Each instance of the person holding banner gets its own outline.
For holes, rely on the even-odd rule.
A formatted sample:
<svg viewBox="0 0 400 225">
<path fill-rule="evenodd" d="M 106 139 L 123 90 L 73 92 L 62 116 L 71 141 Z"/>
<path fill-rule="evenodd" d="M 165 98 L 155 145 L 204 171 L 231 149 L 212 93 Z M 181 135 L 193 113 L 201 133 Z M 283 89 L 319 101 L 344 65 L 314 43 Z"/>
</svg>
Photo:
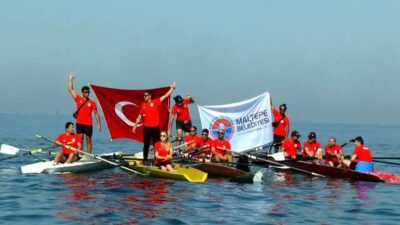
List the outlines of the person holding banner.
<svg viewBox="0 0 400 225">
<path fill-rule="evenodd" d="M 189 135 L 192 124 L 190 115 L 188 105 L 194 103 L 194 99 L 192 98 L 190 94 L 187 94 L 185 99 L 184 99 L 179 95 L 178 95 L 174 97 L 175 103 L 173 107 L 172 107 L 170 119 L 168 129 L 168 135 L 171 136 L 173 122 L 176 116 L 177 142 L 177 146 L 180 146 L 181 144 L 183 133 L 184 131 L 186 137 Z"/>
<path fill-rule="evenodd" d="M 225 135 L 225 130 L 223 129 L 219 129 L 218 132 L 218 138 L 214 140 L 212 148 L 212 152 L 215 162 L 232 162 L 232 156 L 230 153 L 231 147 L 230 142 L 224 139 Z"/>
<path fill-rule="evenodd" d="M 272 124 L 273 128 L 274 126 L 273 135 L 273 144 L 272 146 L 271 144 L 270 152 L 273 145 L 274 146 L 274 151 L 276 154 L 279 150 L 279 148 L 282 144 L 282 143 L 288 136 L 290 128 L 290 121 L 286 114 L 285 115 L 287 108 L 286 104 L 282 104 L 279 106 L 279 110 L 274 106 L 271 98 L 271 108 L 273 112 L 274 117 L 274 121 Z"/>
<path fill-rule="evenodd" d="M 165 94 L 159 98 L 152 100 L 152 91 L 148 90 L 144 91 L 144 98 L 145 102 L 141 106 L 140 111 L 135 123 L 132 127 L 132 132 L 136 133 L 137 124 L 141 123 L 143 119 L 144 128 L 143 129 L 143 141 L 144 139 L 143 155 L 144 163 L 147 163 L 148 158 L 148 154 L 151 142 L 154 144 L 158 142 L 160 137 L 159 107 L 164 100 L 168 98 L 176 87 L 177 84 L 175 80 L 170 86 L 170 90 Z"/>
</svg>

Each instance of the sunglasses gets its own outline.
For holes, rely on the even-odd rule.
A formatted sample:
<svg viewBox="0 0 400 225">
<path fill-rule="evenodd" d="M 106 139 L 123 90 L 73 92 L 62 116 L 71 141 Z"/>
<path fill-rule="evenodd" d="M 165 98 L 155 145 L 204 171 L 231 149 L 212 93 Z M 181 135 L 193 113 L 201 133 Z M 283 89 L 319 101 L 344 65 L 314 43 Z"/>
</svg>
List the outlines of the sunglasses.
<svg viewBox="0 0 400 225">
<path fill-rule="evenodd" d="M 144 97 L 148 97 L 149 95 L 148 94 L 144 94 Z"/>
<path fill-rule="evenodd" d="M 159 136 L 161 137 L 166 137 L 168 136 L 163 134 L 161 135 Z"/>
<path fill-rule="evenodd" d="M 86 94 L 91 92 L 90 91 L 85 91 L 82 93 Z"/>
<path fill-rule="evenodd" d="M 190 132 L 196 132 L 196 130 L 190 130 Z"/>
<path fill-rule="evenodd" d="M 221 135 L 225 134 L 222 132 L 218 132 L 218 134 L 223 134 Z"/>
<path fill-rule="evenodd" d="M 206 133 L 202 133 L 202 135 L 207 136 L 209 135 Z"/>
</svg>

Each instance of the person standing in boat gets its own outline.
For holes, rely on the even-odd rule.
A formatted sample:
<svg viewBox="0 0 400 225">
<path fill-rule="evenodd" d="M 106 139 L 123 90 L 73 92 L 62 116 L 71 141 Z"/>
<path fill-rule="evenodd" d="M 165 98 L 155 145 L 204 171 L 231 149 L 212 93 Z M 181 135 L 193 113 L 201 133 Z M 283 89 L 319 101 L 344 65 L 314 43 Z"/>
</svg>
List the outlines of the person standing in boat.
<svg viewBox="0 0 400 225">
<path fill-rule="evenodd" d="M 224 139 L 225 135 L 225 130 L 223 129 L 219 129 L 218 132 L 218 138 L 214 140 L 212 148 L 212 152 L 214 160 L 217 162 L 232 162 L 232 155 L 230 154 L 231 148 L 230 142 Z"/>
<path fill-rule="evenodd" d="M 288 117 L 285 113 L 286 113 L 287 108 L 286 104 L 282 104 L 279 106 L 279 110 L 274 106 L 271 98 L 271 107 L 274 117 L 274 121 L 272 124 L 273 128 L 274 126 L 273 133 L 273 144 L 268 152 L 272 152 L 271 151 L 272 146 L 274 147 L 274 152 L 277 153 L 282 145 L 282 143 L 288 136 L 290 128 L 290 121 Z"/>
<path fill-rule="evenodd" d="M 70 149 L 66 146 L 62 146 L 63 145 L 67 145 L 74 148 L 81 150 L 82 148 L 82 143 L 81 136 L 76 133 L 75 132 L 75 128 L 73 123 L 71 122 L 67 122 L 65 126 L 65 130 L 67 131 L 61 134 L 56 138 L 55 142 L 59 145 L 63 147 L 61 152 L 57 152 L 54 159 L 54 164 L 56 165 L 61 162 L 62 163 L 72 163 L 78 160 L 78 153 Z"/>
<path fill-rule="evenodd" d="M 187 94 L 185 99 L 184 99 L 179 95 L 175 96 L 174 99 L 175 103 L 173 107 L 172 107 L 170 119 L 168 129 L 168 135 L 171 136 L 173 123 L 176 117 L 177 142 L 177 146 L 180 146 L 183 138 L 183 131 L 186 137 L 189 135 L 192 124 L 191 117 L 189 111 L 188 105 L 194 103 L 194 99 L 192 98 L 190 94 Z"/>
<path fill-rule="evenodd" d="M 197 127 L 195 126 L 191 126 L 189 130 L 190 131 L 189 135 L 185 137 L 184 141 L 185 145 L 185 147 L 184 145 L 185 153 L 192 153 L 197 150 L 200 146 L 200 141 L 201 141 L 199 136 L 197 136 Z"/>
<path fill-rule="evenodd" d="M 144 162 L 147 163 L 148 158 L 148 154 L 151 142 L 155 143 L 159 141 L 160 131 L 159 111 L 159 107 L 164 100 L 168 98 L 176 87 L 176 80 L 170 86 L 170 90 L 164 95 L 159 98 L 152 100 L 152 92 L 149 90 L 144 91 L 144 98 L 145 102 L 141 106 L 140 111 L 135 123 L 132 128 L 132 133 L 136 133 L 137 124 L 141 123 L 143 119 L 144 126 L 143 131 L 144 146 L 143 149 L 143 154 Z"/>
<path fill-rule="evenodd" d="M 341 167 L 341 161 L 344 156 L 343 153 L 341 146 L 336 143 L 336 139 L 335 137 L 331 137 L 328 139 L 328 143 L 325 147 L 325 164 L 330 166 L 333 167 Z"/>
<path fill-rule="evenodd" d="M 297 157 L 297 151 L 301 151 L 302 149 L 301 142 L 300 144 L 299 139 L 301 136 L 298 131 L 294 131 L 291 133 L 291 137 L 286 139 L 282 142 L 282 150 L 284 153 L 286 158 L 289 158 L 295 160 Z"/>
<path fill-rule="evenodd" d="M 370 148 L 364 145 L 363 137 L 359 136 L 354 139 L 356 147 L 355 148 L 350 160 L 343 160 L 343 164 L 347 167 L 351 169 L 354 169 L 358 171 L 367 172 L 371 172 L 373 171 L 373 167 L 372 156 Z"/>
<path fill-rule="evenodd" d="M 159 166 L 161 170 L 166 171 L 173 172 L 175 171 L 172 165 L 173 151 L 173 147 L 172 143 L 168 141 L 168 136 L 166 131 L 162 131 L 160 134 L 160 141 L 155 144 L 155 149 L 154 147 L 155 154 L 155 158 L 154 165 Z"/>
<path fill-rule="evenodd" d="M 86 138 L 86 150 L 90 155 L 92 152 L 92 136 L 93 132 L 92 117 L 92 111 L 94 114 L 96 119 L 97 125 L 97 129 L 100 133 L 101 129 L 101 125 L 100 116 L 97 110 L 97 106 L 95 102 L 89 98 L 90 92 L 90 88 L 87 86 L 83 86 L 81 90 L 82 96 L 78 95 L 74 90 L 73 85 L 73 81 L 75 77 L 75 74 L 71 73 L 69 77 L 69 81 L 68 86 L 69 92 L 75 101 L 76 102 L 77 110 L 74 114 L 74 116 L 76 119 L 76 131 L 81 137 L 82 141 Z"/>
<path fill-rule="evenodd" d="M 308 140 L 304 143 L 303 154 L 302 152 L 303 159 L 313 159 L 317 160 L 317 164 L 321 164 L 322 158 L 323 156 L 321 143 L 317 141 L 316 133 L 314 132 L 310 132 L 309 136 L 308 134 Z"/>
</svg>

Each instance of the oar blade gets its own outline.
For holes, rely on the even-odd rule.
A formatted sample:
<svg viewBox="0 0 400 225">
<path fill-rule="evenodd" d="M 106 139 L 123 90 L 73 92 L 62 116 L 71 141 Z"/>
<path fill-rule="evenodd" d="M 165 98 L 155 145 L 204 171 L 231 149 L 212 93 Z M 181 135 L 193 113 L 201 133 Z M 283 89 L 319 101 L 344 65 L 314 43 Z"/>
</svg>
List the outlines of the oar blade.
<svg viewBox="0 0 400 225">
<path fill-rule="evenodd" d="M 5 144 L 2 144 L 0 149 L 0 153 L 10 155 L 16 155 L 20 150 L 19 148 L 9 145 Z"/>
</svg>

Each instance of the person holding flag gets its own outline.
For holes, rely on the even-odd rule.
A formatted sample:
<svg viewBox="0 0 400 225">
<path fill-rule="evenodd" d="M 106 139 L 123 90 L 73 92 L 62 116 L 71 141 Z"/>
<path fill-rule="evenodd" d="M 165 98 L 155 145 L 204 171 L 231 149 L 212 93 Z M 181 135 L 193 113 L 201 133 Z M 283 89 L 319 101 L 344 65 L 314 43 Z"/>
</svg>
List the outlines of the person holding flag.
<svg viewBox="0 0 400 225">
<path fill-rule="evenodd" d="M 144 91 L 144 100 L 145 102 L 141 105 L 139 114 L 135 122 L 132 127 L 132 132 L 136 133 L 137 124 L 141 123 L 143 120 L 143 139 L 144 143 L 143 152 L 143 159 L 146 164 L 148 159 L 148 154 L 151 142 L 154 144 L 160 140 L 160 130 L 159 111 L 159 107 L 164 100 L 168 98 L 176 87 L 177 84 L 175 80 L 170 86 L 170 90 L 165 94 L 159 98 L 155 99 L 152 99 L 152 91 L 148 90 Z"/>
</svg>

